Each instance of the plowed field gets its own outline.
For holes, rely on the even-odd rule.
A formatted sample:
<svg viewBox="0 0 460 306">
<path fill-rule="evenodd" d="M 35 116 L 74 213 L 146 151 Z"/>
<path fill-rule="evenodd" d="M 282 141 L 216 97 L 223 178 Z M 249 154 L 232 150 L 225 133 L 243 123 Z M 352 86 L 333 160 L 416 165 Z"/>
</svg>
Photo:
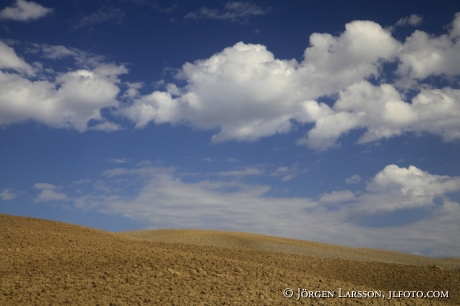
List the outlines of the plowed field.
<svg viewBox="0 0 460 306">
<path fill-rule="evenodd" d="M 243 233 L 212 231 L 178 230 L 114 233 L 63 223 L 0 214 L 0 305 L 233 305 L 460 305 L 460 259 L 435 259 L 401 253 L 364 249 L 355 249 L 326 244 Z M 430 298 L 403 297 L 389 299 L 389 291 L 404 291 L 405 295 L 448 293 L 448 297 Z M 287 288 L 293 289 L 291 298 L 283 296 L 283 292 Z M 375 297 L 357 297 L 370 294 Z"/>
</svg>

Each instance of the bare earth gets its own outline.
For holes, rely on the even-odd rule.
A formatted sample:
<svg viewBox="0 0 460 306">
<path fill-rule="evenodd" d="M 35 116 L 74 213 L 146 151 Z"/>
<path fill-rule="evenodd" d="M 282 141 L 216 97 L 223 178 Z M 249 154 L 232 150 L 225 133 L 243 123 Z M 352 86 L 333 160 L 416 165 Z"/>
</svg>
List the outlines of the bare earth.
<svg viewBox="0 0 460 306">
<path fill-rule="evenodd" d="M 167 230 L 114 233 L 63 223 L 0 214 L 0 305 L 264 305 L 460 305 L 460 258 L 436 259 L 402 253 L 368 249 L 358 249 L 320 243 L 288 239 L 245 233 L 196 230 Z M 448 291 L 448 298 L 389 298 L 389 291 L 417 291 L 426 294 L 430 291 Z M 379 297 L 369 298 L 351 297 L 352 291 L 371 292 Z M 283 297 L 284 288 L 294 289 L 292 298 Z M 303 294 L 311 297 L 298 297 L 298 288 L 307 289 Z"/>
</svg>

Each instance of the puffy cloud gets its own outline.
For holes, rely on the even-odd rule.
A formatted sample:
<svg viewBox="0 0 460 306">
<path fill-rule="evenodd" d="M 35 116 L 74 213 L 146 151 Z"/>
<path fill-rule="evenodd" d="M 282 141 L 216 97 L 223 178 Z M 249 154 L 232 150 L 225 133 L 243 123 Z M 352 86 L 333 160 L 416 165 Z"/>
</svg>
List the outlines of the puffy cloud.
<svg viewBox="0 0 460 306">
<path fill-rule="evenodd" d="M 232 139 L 250 141 L 277 133 L 287 133 L 291 128 L 291 120 L 308 121 L 315 118 L 320 114 L 305 101 L 321 96 L 331 94 L 364 78 L 378 74 L 379 60 L 392 58 L 399 45 L 388 32 L 373 22 L 357 21 L 347 24 L 345 32 L 339 37 L 334 37 L 328 34 L 314 34 L 310 37 L 311 47 L 307 48 L 302 62 L 278 59 L 262 45 L 238 43 L 207 59 L 185 64 L 177 76 L 188 83 L 183 89 L 170 85 L 167 91 L 158 91 L 134 100 L 133 104 L 121 111 L 136 123 L 136 127 L 143 127 L 149 122 L 178 124 L 185 122 L 199 129 L 213 129 L 219 126 L 220 132 L 213 136 L 212 141 L 218 142 Z"/>
<path fill-rule="evenodd" d="M 396 54 L 400 47 L 400 43 L 393 38 L 390 32 L 384 29 L 379 25 L 371 21 L 354 21 L 346 24 L 346 31 L 337 38 L 329 34 L 323 34 L 315 33 L 310 36 L 310 42 L 311 46 L 305 50 L 304 59 L 301 70 L 309 87 L 312 87 L 316 89 L 311 97 L 307 97 L 305 100 L 331 94 L 365 78 L 372 76 L 378 76 L 378 72 L 379 64 L 384 60 L 392 60 Z"/>
<path fill-rule="evenodd" d="M 438 37 L 433 36 L 428 33 L 416 30 L 412 35 L 408 37 L 403 45 L 401 50 L 398 55 L 400 62 L 397 72 L 402 76 L 411 78 L 422 79 L 429 77 L 431 75 L 438 75 L 452 76 L 460 74 L 460 39 L 460 13 L 457 13 L 452 23 L 448 34 L 441 35 Z"/>
<path fill-rule="evenodd" d="M 446 142 L 460 138 L 460 117 L 459 90 L 447 87 L 441 89 L 422 87 L 410 103 L 405 102 L 395 86 L 388 84 L 376 86 L 364 80 L 372 76 L 379 77 L 380 64 L 384 61 L 400 60 L 397 72 L 403 78 L 424 78 L 430 75 L 457 75 L 460 68 L 460 48 L 457 52 L 460 41 L 455 38 L 460 28 L 460 14 L 457 14 L 448 34 L 436 38 L 418 30 L 402 45 L 392 37 L 390 32 L 372 21 L 354 21 L 346 25 L 346 30 L 339 36 L 315 33 L 310 36 L 310 46 L 305 50 L 303 62 L 278 59 L 262 45 L 238 43 L 207 59 L 185 64 L 177 76 L 187 82 L 183 89 L 168 83 L 166 91 L 156 91 L 151 94 L 134 99 L 133 104 L 121 111 L 141 128 L 151 121 L 157 123 L 188 124 L 197 129 L 221 129 L 212 138 L 213 143 L 231 140 L 251 141 L 278 133 L 286 133 L 291 130 L 293 121 L 304 123 L 314 123 L 314 128 L 296 142 L 317 150 L 324 150 L 338 146 L 337 140 L 344 134 L 354 129 L 363 128 L 366 132 L 357 142 L 363 143 L 396 136 L 411 132 L 418 134 L 426 132 L 441 136 Z M 332 107 L 316 100 L 323 96 L 332 96 L 338 93 L 338 99 Z M 417 22 L 417 16 L 411 16 L 405 22 L 413 24 Z"/>
<path fill-rule="evenodd" d="M 13 6 L 4 8 L 0 13 L 0 19 L 9 19 L 19 21 L 28 21 L 38 19 L 47 15 L 51 13 L 53 9 L 44 7 L 34 2 L 28 2 L 24 0 L 16 0 Z"/>
<path fill-rule="evenodd" d="M 119 82 L 118 75 L 127 73 L 127 69 L 123 66 L 117 66 L 113 64 L 98 64 L 92 70 L 84 69 L 76 70 L 58 75 L 53 82 L 42 80 L 32 81 L 19 74 L 0 71 L 0 125 L 9 124 L 30 119 L 58 128 L 72 128 L 82 132 L 88 129 L 103 130 L 109 131 L 119 129 L 118 125 L 109 122 L 105 122 L 100 113 L 101 108 L 112 106 L 119 106 L 116 97 L 119 92 L 117 84 Z M 13 49 L 0 43 L 0 68 L 11 68 L 21 71 L 30 69 L 28 65 L 17 57 Z M 100 121 L 95 126 L 88 127 L 89 120 Z M 9 64 L 1 64 L 10 59 Z"/>
<path fill-rule="evenodd" d="M 54 185 L 45 183 L 37 183 L 33 186 L 37 189 L 41 190 L 41 192 L 36 196 L 35 201 L 38 202 L 47 202 L 52 201 L 67 200 L 67 196 L 66 194 L 57 192 L 59 188 Z"/>
<path fill-rule="evenodd" d="M 293 64 L 284 61 L 274 60 L 273 55 L 260 45 L 247 45 L 241 43 L 229 48 L 207 60 L 199 61 L 194 64 L 185 64 L 182 71 L 182 77 L 188 80 L 188 90 L 178 97 L 173 97 L 174 93 L 157 91 L 151 94 L 136 100 L 132 106 L 122 111 L 135 122 L 137 127 L 142 127 L 153 120 L 157 123 L 180 123 L 185 120 L 198 129 L 210 129 L 221 125 L 223 130 L 212 138 L 216 142 L 234 138 L 244 140 L 253 140 L 259 137 L 273 134 L 277 131 L 282 132 L 289 130 L 289 117 L 283 114 L 290 110 L 289 101 L 282 103 L 276 103 L 280 98 L 284 98 L 288 89 L 293 87 L 289 84 Z M 277 69 L 275 73 L 271 73 L 272 67 Z M 249 82 L 253 86 L 246 86 Z"/>
<path fill-rule="evenodd" d="M 344 32 L 337 36 L 315 33 L 310 36 L 310 46 L 305 48 L 303 61 L 277 59 L 264 45 L 239 43 L 207 58 L 184 64 L 176 76 L 186 84 L 182 87 L 172 84 L 161 84 L 166 90 L 158 90 L 146 95 L 139 94 L 142 83 L 126 83 L 128 88 L 121 97 L 126 103 L 116 111 L 135 123 L 136 128 L 143 128 L 150 122 L 156 123 L 185 124 L 199 130 L 219 130 L 210 140 L 215 143 L 232 140 L 253 141 L 279 133 L 286 133 L 299 124 L 311 123 L 315 126 L 296 142 L 321 151 L 337 146 L 341 136 L 354 129 L 361 129 L 365 131 L 357 143 L 363 143 L 410 133 L 422 134 L 426 132 L 441 136 L 445 141 L 452 141 L 460 138 L 460 90 L 448 87 L 440 88 L 416 85 L 417 93 L 410 101 L 405 101 L 398 90 L 404 84 L 411 86 L 430 75 L 455 76 L 459 73 L 460 14 L 456 14 L 447 34 L 436 37 L 417 30 L 402 44 L 393 38 L 390 32 L 372 21 L 354 21 L 346 24 Z M 103 64 L 101 60 L 78 50 L 59 46 L 36 45 L 36 51 L 48 58 L 74 57 L 84 68 L 59 75 L 55 81 L 32 81 L 18 74 L 2 72 L 0 96 L 0 125 L 32 119 L 57 127 L 75 128 L 80 131 L 88 130 L 88 121 L 102 121 L 90 129 L 112 131 L 120 128 L 117 124 L 102 120 L 100 113 L 101 108 L 120 106 L 116 99 L 119 92 L 119 75 L 128 72 L 125 67 L 112 64 Z M 0 68 L 31 75 L 34 70 L 8 46 L 0 44 Z M 399 60 L 397 74 L 401 78 L 394 84 L 372 85 L 366 78 L 379 78 L 383 63 Z M 325 96 L 336 101 L 328 104 L 321 101 Z M 47 107 L 37 109 L 38 101 Z M 406 22 L 415 22 L 413 17 Z"/>
<path fill-rule="evenodd" d="M 360 141 L 365 142 L 401 134 L 401 127 L 413 124 L 416 119 L 416 114 L 412 110 L 410 104 L 403 102 L 399 93 L 394 87 L 388 84 L 383 84 L 379 86 L 372 86 L 368 81 L 364 81 L 351 86 L 345 90 L 340 92 L 340 97 L 334 106 L 337 113 L 333 115 L 346 114 L 353 117 L 354 121 L 354 125 L 341 130 L 346 132 L 350 129 L 358 127 L 367 127 L 368 131 L 361 137 Z M 320 125 L 317 129 L 321 129 Z"/>
<path fill-rule="evenodd" d="M 429 173 L 421 170 L 413 166 L 406 168 L 400 168 L 395 165 L 388 165 L 381 171 L 375 175 L 373 179 L 366 187 L 367 192 L 359 196 L 356 200 L 353 210 L 365 213 L 391 212 L 396 210 L 418 208 L 431 207 L 435 207 L 434 199 L 438 197 L 442 198 L 445 203 L 447 199 L 445 194 L 460 191 L 460 177 L 454 177 L 435 175 Z"/>
<path fill-rule="evenodd" d="M 278 59 L 262 45 L 238 43 L 208 58 L 184 65 L 177 76 L 187 82 L 183 89 L 168 83 L 166 91 L 159 91 L 134 99 L 133 104 L 120 111 L 137 124 L 138 129 L 153 121 L 157 123 L 188 124 L 197 129 L 221 129 L 212 138 L 213 143 L 231 140 L 251 141 L 278 133 L 288 133 L 294 121 L 301 123 L 314 123 L 314 127 L 296 143 L 318 150 L 325 150 L 339 145 L 338 140 L 344 134 L 354 129 L 365 129 L 364 133 L 357 143 L 363 143 L 413 132 L 419 135 L 426 132 L 441 136 L 446 142 L 460 138 L 459 90 L 447 87 L 441 89 L 421 86 L 411 103 L 404 101 L 396 86 L 389 84 L 373 85 L 364 79 L 374 76 L 378 78 L 381 63 L 399 59 L 397 73 L 402 77 L 396 84 L 415 78 L 424 78 L 430 75 L 456 75 L 460 72 L 459 41 L 455 37 L 460 31 L 460 14 L 457 14 L 447 34 L 436 38 L 417 30 L 402 44 L 395 40 L 388 31 L 372 21 L 354 21 L 346 25 L 346 30 L 339 36 L 315 33 L 310 36 L 310 46 L 305 50 L 303 62 Z M 324 96 L 334 97 L 338 97 L 336 103 L 330 106 L 317 100 Z M 412 16 L 404 22 L 415 24 L 418 19 Z"/>
<path fill-rule="evenodd" d="M 195 11 L 189 13 L 184 17 L 187 19 L 213 19 L 226 21 L 243 23 L 247 23 L 249 18 L 253 16 L 262 15 L 267 14 L 270 10 L 269 8 L 265 9 L 257 5 L 249 3 L 239 2 L 227 2 L 222 10 L 216 9 L 211 9 L 207 7 L 203 7 Z"/>
<path fill-rule="evenodd" d="M 326 150 L 332 147 L 336 147 L 339 145 L 335 142 L 341 135 L 359 126 L 359 119 L 364 115 L 361 113 L 357 114 L 346 112 L 337 112 L 326 116 L 318 118 L 315 123 L 315 127 L 308 132 L 308 136 L 305 138 L 301 138 L 296 141 L 299 146 L 304 144 L 319 151 Z"/>
<path fill-rule="evenodd" d="M 410 132 L 420 133 L 429 132 L 440 136 L 446 141 L 451 141 L 460 138 L 460 90 L 450 88 L 436 89 L 424 88 L 412 99 L 411 103 L 403 102 L 400 94 L 392 85 L 386 84 L 375 86 L 366 81 L 362 81 L 353 85 L 339 93 L 339 98 L 332 109 L 326 105 L 308 101 L 310 109 L 314 109 L 312 118 L 316 120 L 314 128 L 309 131 L 306 137 L 299 139 L 298 143 L 320 150 L 324 150 L 337 145 L 336 141 L 342 135 L 355 128 L 365 128 L 366 131 L 357 142 L 363 143 L 391 137 Z"/>
<path fill-rule="evenodd" d="M 459 12 L 457 13 L 456 13 L 449 32 L 449 36 L 454 39 L 460 37 L 460 12 Z"/>
<path fill-rule="evenodd" d="M 12 69 L 16 71 L 21 73 L 25 73 L 30 75 L 34 75 L 34 69 L 22 59 L 18 57 L 13 48 L 10 47 L 4 43 L 5 42 L 0 41 L 0 69 Z"/>
<path fill-rule="evenodd" d="M 134 83 L 126 82 L 126 84 L 128 87 L 128 89 L 124 92 L 123 97 L 123 98 L 127 98 L 132 99 L 137 98 L 139 95 L 140 97 L 139 89 L 143 87 L 145 85 L 141 82 L 136 82 Z"/>
<path fill-rule="evenodd" d="M 10 189 L 3 189 L 1 193 L 0 194 L 0 198 L 5 201 L 14 199 L 17 195 L 16 193 L 10 191 Z"/>
<path fill-rule="evenodd" d="M 460 177 L 453 178 L 446 176 L 433 175 L 419 169 L 414 166 L 410 166 L 407 168 L 400 168 L 395 165 L 388 165 L 380 172 L 373 179 L 365 188 L 369 191 L 379 193 L 394 194 L 394 193 L 406 196 L 415 197 L 422 197 L 431 200 L 436 196 L 442 195 L 446 193 L 453 192 L 460 190 Z"/>
<path fill-rule="evenodd" d="M 30 81 L 17 75 L 0 72 L 0 82 L 1 86 L 0 95 L 0 106 L 2 110 L 0 117 L 0 124 L 8 124 L 33 119 L 51 126 L 62 128 L 73 128 L 82 132 L 88 129 L 87 123 L 92 119 L 101 120 L 100 109 L 109 106 L 117 106 L 118 104 L 115 98 L 119 91 L 118 87 L 106 76 L 98 74 L 94 71 L 80 70 L 63 74 L 56 79 L 56 84 L 45 81 Z M 61 87 L 56 89 L 56 85 Z"/>
</svg>

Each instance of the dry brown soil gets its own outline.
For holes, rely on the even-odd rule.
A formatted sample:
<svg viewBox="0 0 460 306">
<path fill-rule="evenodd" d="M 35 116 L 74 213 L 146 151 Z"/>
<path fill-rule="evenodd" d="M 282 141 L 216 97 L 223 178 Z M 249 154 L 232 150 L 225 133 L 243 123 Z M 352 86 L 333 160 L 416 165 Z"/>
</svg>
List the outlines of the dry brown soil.
<svg viewBox="0 0 460 306">
<path fill-rule="evenodd" d="M 460 305 L 460 258 L 436 259 L 394 252 L 366 249 L 356 249 L 320 243 L 233 232 L 190 230 L 169 230 L 114 233 L 58 222 L 0 214 L 0 305 L 244 305 Z M 388 299 L 389 291 L 448 291 L 449 298 L 400 298 Z M 340 287 L 343 295 L 352 291 L 381 292 L 384 298 L 338 297 Z M 306 289 L 314 295 L 318 291 L 334 291 L 334 297 L 325 298 L 309 297 L 297 299 L 298 288 Z M 295 295 L 291 298 L 283 297 L 284 288 L 292 288 Z"/>
</svg>

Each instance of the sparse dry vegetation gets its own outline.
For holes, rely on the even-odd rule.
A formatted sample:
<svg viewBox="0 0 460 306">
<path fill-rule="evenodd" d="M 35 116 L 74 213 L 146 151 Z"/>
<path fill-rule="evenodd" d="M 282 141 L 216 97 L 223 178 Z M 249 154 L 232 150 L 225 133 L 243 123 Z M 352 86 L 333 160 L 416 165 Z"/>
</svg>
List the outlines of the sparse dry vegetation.
<svg viewBox="0 0 460 306">
<path fill-rule="evenodd" d="M 0 214 L 0 249 L 1 305 L 256 305 L 460 305 L 460 258 L 435 259 L 395 252 L 349 248 L 326 244 L 242 233 L 211 231 L 180 230 L 113 233 L 62 223 Z M 388 291 L 413 290 L 426 292 L 432 290 L 449 291 L 449 298 L 435 299 L 411 298 L 388 299 L 374 298 L 302 298 L 296 301 L 298 287 L 314 291 L 320 290 L 333 291 L 363 290 L 382 291 L 387 297 Z M 283 297 L 283 289 L 288 287 L 294 289 L 295 296 L 290 299 Z"/>
</svg>

